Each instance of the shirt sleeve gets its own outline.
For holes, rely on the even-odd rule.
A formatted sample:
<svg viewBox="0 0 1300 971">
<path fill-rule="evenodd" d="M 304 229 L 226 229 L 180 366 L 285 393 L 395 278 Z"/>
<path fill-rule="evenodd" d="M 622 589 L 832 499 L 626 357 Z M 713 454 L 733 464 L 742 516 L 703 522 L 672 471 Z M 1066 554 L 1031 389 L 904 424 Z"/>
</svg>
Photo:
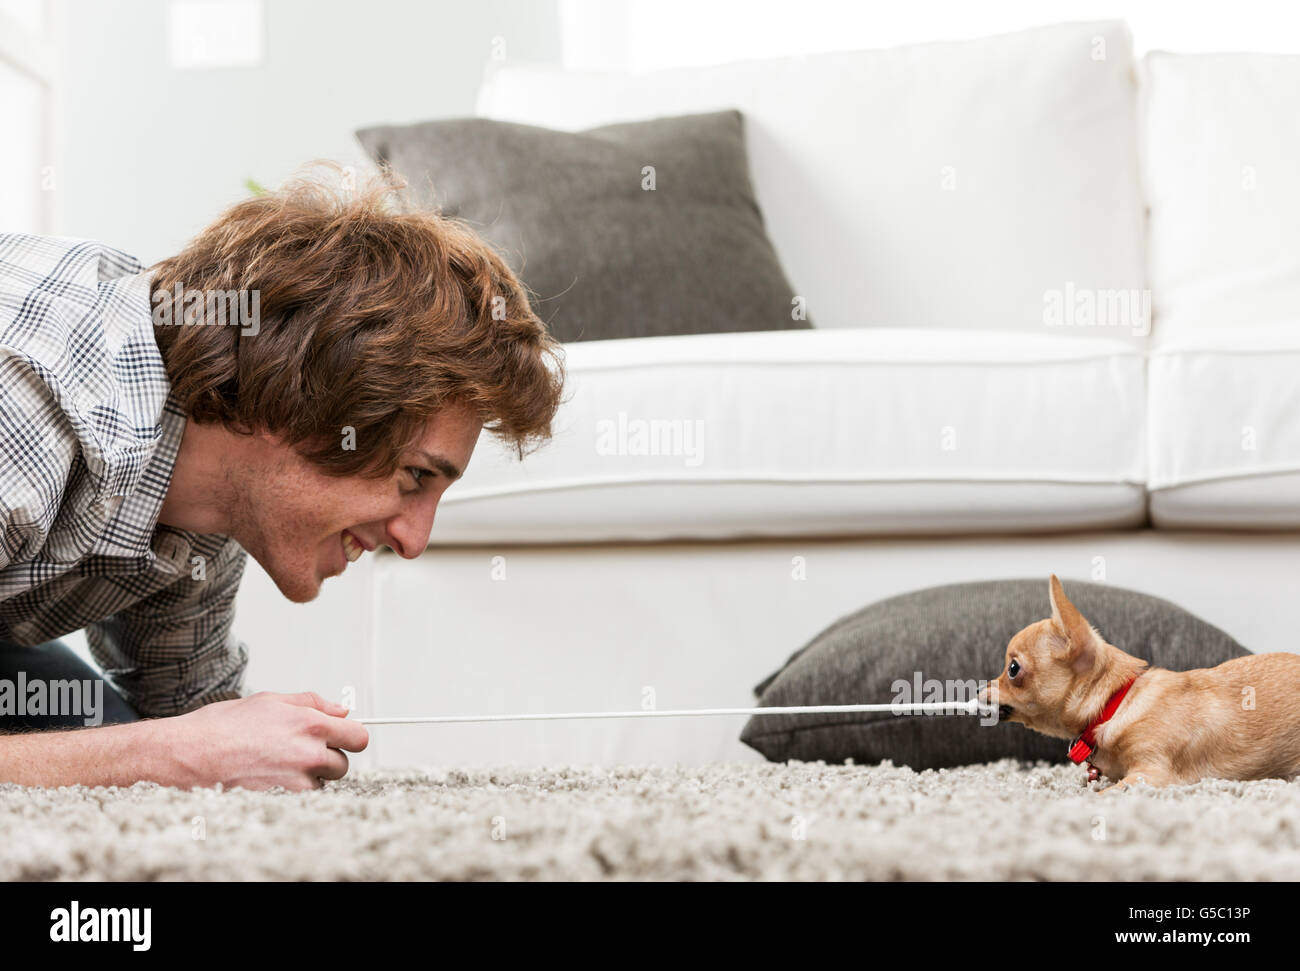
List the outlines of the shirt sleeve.
<svg viewBox="0 0 1300 971">
<path fill-rule="evenodd" d="M 247 555 L 232 538 L 187 535 L 197 541 L 178 557 L 180 574 L 174 583 L 110 617 L 87 626 L 86 633 L 91 654 L 126 701 L 143 717 L 160 717 L 181 714 L 217 701 L 242 697 L 248 650 L 233 634 L 234 604 Z"/>
<path fill-rule="evenodd" d="M 77 439 L 51 388 L 31 363 L 18 354 L 0 346 L 0 570 L 34 556 L 45 544 L 74 468 Z M 73 486 L 85 486 L 84 479 L 79 479 Z M 0 597 L 7 592 L 0 580 Z"/>
</svg>

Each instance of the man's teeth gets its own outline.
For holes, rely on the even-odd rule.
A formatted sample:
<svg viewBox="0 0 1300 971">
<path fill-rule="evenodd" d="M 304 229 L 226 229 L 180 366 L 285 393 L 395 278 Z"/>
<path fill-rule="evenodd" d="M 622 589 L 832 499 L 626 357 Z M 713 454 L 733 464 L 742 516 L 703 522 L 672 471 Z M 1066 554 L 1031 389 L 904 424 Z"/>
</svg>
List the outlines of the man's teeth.
<svg viewBox="0 0 1300 971">
<path fill-rule="evenodd" d="M 342 534 L 343 540 L 343 547 L 346 557 L 349 562 L 355 562 L 364 553 L 364 548 L 351 537 L 351 535 L 346 532 Z"/>
</svg>

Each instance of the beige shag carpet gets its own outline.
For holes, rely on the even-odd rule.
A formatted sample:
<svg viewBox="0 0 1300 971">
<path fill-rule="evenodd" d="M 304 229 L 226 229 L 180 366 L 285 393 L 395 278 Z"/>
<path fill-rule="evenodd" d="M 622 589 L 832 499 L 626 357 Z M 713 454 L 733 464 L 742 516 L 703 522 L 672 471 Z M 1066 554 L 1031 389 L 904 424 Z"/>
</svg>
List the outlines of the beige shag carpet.
<svg viewBox="0 0 1300 971">
<path fill-rule="evenodd" d="M 1220 782 L 1102 795 L 1084 788 L 1078 766 L 1003 762 L 921 774 L 894 765 L 737 764 L 696 767 L 561 767 L 389 772 L 358 776 L 309 793 L 169 789 L 146 783 L 126 789 L 32 789 L 0 784 L 0 880 L 1106 880 L 1300 880 L 1300 781 Z"/>
</svg>

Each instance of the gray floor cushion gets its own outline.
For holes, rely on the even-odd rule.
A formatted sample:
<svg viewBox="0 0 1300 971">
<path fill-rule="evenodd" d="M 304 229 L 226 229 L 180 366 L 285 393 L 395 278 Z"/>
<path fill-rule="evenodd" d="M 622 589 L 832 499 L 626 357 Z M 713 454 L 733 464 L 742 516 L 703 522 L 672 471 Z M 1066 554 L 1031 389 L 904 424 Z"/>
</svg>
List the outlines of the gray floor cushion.
<svg viewBox="0 0 1300 971">
<path fill-rule="evenodd" d="M 482 119 L 462 119 L 366 128 L 355 133 L 366 151 L 407 180 L 410 200 L 467 221 L 496 247 L 533 293 L 534 310 L 561 341 L 809 328 L 810 320 L 794 304 L 794 295 L 768 237 L 750 179 L 742 115 L 735 110 L 605 126 L 577 133 Z"/>
<path fill-rule="evenodd" d="M 761 707 L 892 702 L 899 694 L 895 681 L 986 681 L 999 675 L 1008 642 L 1020 629 L 1051 615 L 1047 579 L 977 582 L 936 587 L 880 601 L 834 623 L 755 689 Z M 982 725 L 976 716 L 870 714 L 753 716 L 743 729 L 741 740 L 773 761 L 789 760 L 874 763 L 887 759 L 919 769 L 957 766 L 1008 758 L 1066 762 L 1067 743 L 1012 724 Z M 1063 579 L 1067 595 L 1105 639 L 1124 651 L 1160 667 L 1177 670 L 1211 667 L 1249 652 L 1223 632 L 1169 601 L 1121 588 Z M 949 693 L 942 698 L 913 697 L 909 701 L 954 700 Z"/>
</svg>

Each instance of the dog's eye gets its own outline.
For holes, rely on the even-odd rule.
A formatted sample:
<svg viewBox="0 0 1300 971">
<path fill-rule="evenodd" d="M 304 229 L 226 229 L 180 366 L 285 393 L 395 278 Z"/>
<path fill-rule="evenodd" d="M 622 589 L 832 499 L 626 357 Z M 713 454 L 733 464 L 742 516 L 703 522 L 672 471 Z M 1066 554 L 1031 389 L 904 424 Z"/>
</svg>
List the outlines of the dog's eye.
<svg viewBox="0 0 1300 971">
<path fill-rule="evenodd" d="M 1012 659 L 1008 667 L 1008 676 L 1014 679 L 1019 675 L 1021 668 L 1018 660 Z"/>
</svg>

